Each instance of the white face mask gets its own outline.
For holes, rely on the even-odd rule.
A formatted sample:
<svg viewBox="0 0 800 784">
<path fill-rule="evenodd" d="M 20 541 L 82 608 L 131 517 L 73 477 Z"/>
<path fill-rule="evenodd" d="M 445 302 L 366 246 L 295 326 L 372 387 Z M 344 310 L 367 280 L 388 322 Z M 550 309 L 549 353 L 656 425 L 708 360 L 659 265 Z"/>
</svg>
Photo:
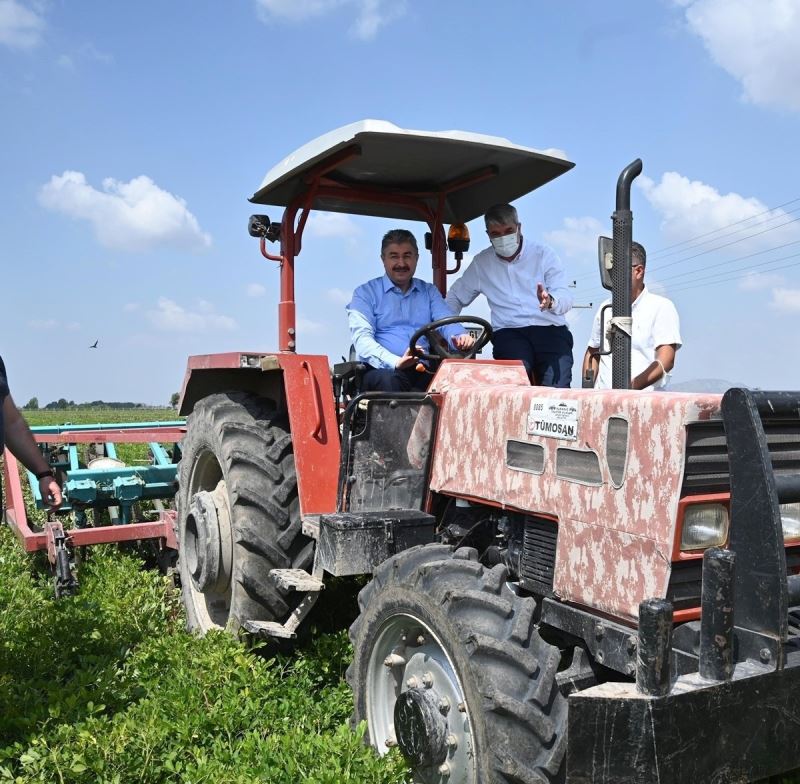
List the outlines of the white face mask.
<svg viewBox="0 0 800 784">
<path fill-rule="evenodd" d="M 498 237 L 491 238 L 491 243 L 497 255 L 508 258 L 512 256 L 516 253 L 519 246 L 519 241 L 518 232 Z"/>
</svg>

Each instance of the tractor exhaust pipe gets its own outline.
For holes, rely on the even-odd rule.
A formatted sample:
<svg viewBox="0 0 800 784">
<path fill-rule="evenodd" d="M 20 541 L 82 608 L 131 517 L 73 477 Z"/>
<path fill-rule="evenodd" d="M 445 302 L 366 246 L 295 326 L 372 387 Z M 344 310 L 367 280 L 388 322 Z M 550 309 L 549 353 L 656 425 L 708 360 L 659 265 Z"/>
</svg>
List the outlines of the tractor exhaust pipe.
<svg viewBox="0 0 800 784">
<path fill-rule="evenodd" d="M 630 194 L 632 182 L 642 171 L 642 159 L 636 159 L 623 170 L 618 179 L 616 193 L 616 210 L 612 216 L 613 228 L 612 313 L 614 327 L 611 338 L 612 366 L 612 388 L 617 389 L 629 389 L 631 381 L 631 276 L 632 225 L 633 217 L 630 208 Z"/>
</svg>

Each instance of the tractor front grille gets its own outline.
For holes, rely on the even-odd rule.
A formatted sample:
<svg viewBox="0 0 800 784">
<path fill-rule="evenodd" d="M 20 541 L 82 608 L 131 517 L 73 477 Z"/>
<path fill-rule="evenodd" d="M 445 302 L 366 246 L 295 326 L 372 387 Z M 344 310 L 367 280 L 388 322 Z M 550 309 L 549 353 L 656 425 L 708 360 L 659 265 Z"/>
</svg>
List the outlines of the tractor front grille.
<svg viewBox="0 0 800 784">
<path fill-rule="evenodd" d="M 728 451 L 724 428 L 721 420 L 690 424 L 687 428 L 686 456 L 683 485 L 683 495 L 707 493 L 726 492 L 730 490 Z M 763 424 L 774 472 L 778 474 L 797 473 L 800 469 L 800 424 L 799 420 L 765 419 Z"/>
<path fill-rule="evenodd" d="M 521 561 L 520 580 L 523 587 L 535 593 L 545 595 L 552 595 L 558 527 L 553 521 L 534 517 L 527 517 L 525 523 Z"/>
</svg>

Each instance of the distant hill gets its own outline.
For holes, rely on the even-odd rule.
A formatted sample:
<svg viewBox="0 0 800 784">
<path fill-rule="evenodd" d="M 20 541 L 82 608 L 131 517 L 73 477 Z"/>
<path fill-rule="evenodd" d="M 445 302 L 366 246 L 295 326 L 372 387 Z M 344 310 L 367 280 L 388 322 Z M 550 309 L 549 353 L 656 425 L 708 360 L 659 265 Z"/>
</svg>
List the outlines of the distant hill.
<svg viewBox="0 0 800 784">
<path fill-rule="evenodd" d="M 722 379 L 694 379 L 688 381 L 670 384 L 668 390 L 674 392 L 724 393 L 728 389 L 732 387 L 748 387 L 748 385 L 740 382 L 732 382 Z"/>
</svg>

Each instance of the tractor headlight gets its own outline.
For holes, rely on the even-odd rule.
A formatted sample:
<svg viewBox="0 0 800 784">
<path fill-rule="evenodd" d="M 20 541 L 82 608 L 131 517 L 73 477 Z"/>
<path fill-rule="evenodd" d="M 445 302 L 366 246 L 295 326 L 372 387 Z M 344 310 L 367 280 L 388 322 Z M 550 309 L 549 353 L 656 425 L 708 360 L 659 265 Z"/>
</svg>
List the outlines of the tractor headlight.
<svg viewBox="0 0 800 784">
<path fill-rule="evenodd" d="M 681 550 L 696 550 L 723 545 L 727 538 L 729 518 L 727 508 L 720 504 L 694 504 L 686 507 L 684 515 L 681 544 Z"/>
<path fill-rule="evenodd" d="M 791 542 L 800 541 L 800 501 L 793 503 L 779 505 L 783 530 L 784 542 Z"/>
</svg>

